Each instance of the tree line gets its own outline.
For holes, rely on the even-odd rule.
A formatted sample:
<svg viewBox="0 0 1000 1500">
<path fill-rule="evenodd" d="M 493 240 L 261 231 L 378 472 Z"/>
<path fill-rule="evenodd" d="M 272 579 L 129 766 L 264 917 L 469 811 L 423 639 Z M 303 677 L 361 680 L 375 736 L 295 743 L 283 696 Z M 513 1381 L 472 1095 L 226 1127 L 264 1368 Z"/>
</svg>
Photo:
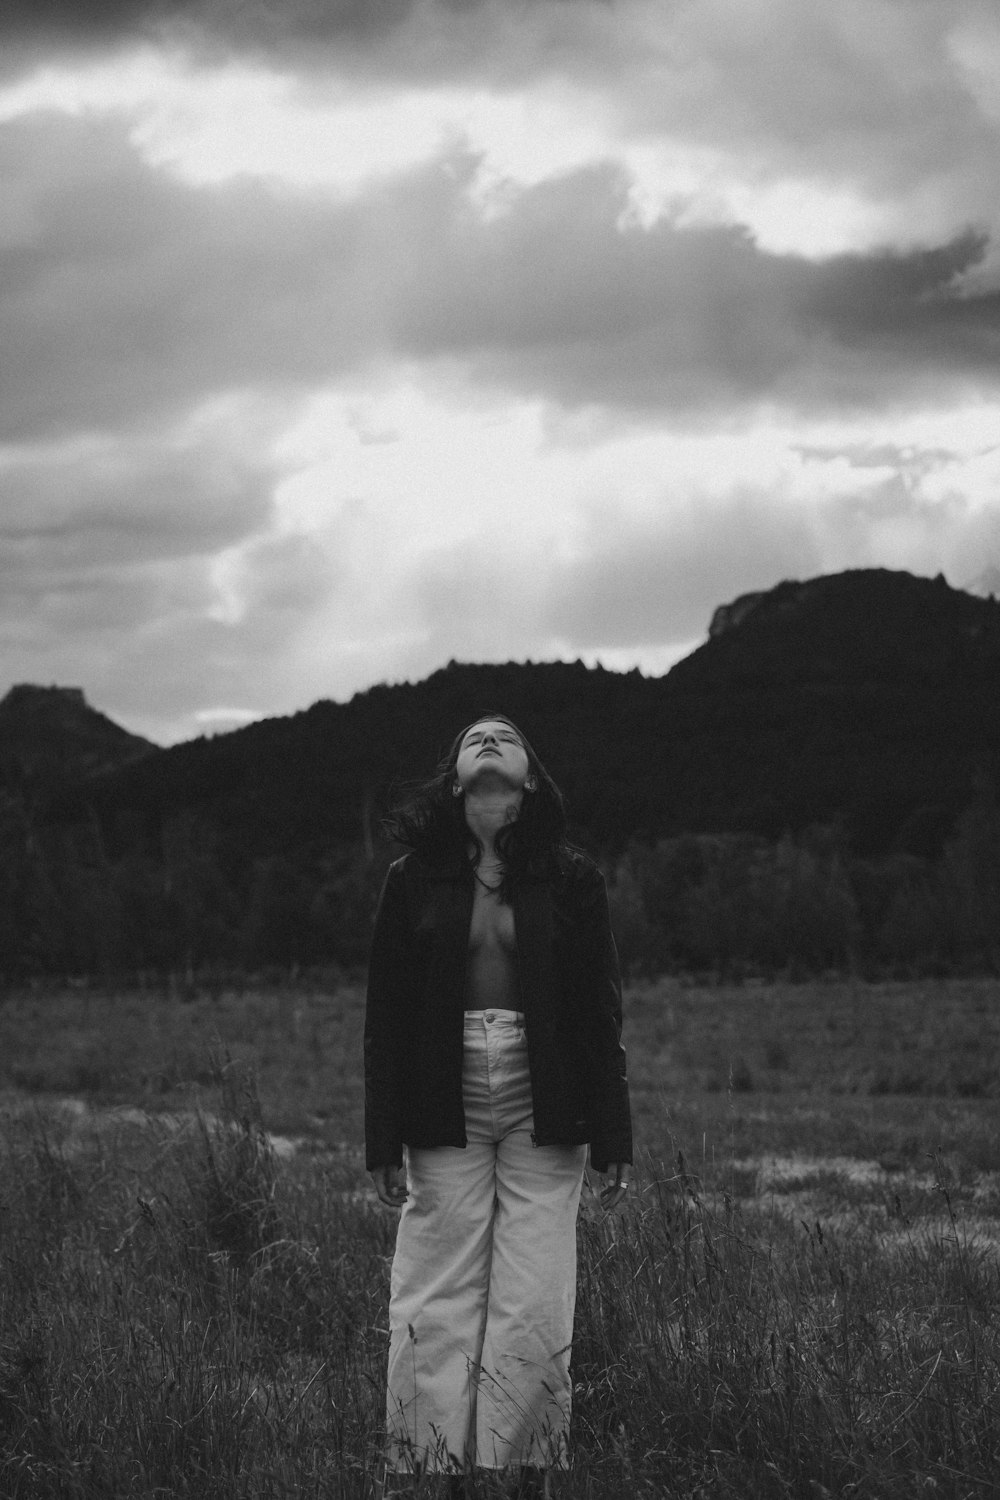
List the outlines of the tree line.
<svg viewBox="0 0 1000 1500">
<path fill-rule="evenodd" d="M 774 839 L 747 833 L 684 834 L 659 840 L 633 837 L 624 849 L 604 853 L 613 918 L 625 969 L 637 975 L 684 971 L 729 978 L 853 972 L 868 976 L 1000 972 L 1000 813 L 992 784 L 984 778 L 938 854 L 900 850 L 860 856 L 836 826 L 818 825 Z M 29 803 L 8 791 L 0 795 L 0 979 L 7 984 L 69 976 L 95 976 L 127 983 L 143 976 L 287 973 L 320 966 L 359 969 L 365 962 L 377 894 L 393 849 L 368 837 L 332 844 L 322 853 L 279 852 L 238 859 L 212 822 L 185 808 L 163 821 L 158 841 L 110 851 L 97 818 L 66 824 L 35 819 Z"/>
<path fill-rule="evenodd" d="M 772 842 L 752 835 L 689 835 L 650 843 L 634 842 L 610 872 L 613 920 L 626 969 L 649 974 L 687 970 L 735 980 L 748 975 L 806 977 L 832 973 L 854 973 L 867 977 L 1000 973 L 1000 814 L 992 788 L 984 782 L 937 858 L 899 850 L 875 857 L 852 855 L 837 827 L 816 826 Z"/>
</svg>

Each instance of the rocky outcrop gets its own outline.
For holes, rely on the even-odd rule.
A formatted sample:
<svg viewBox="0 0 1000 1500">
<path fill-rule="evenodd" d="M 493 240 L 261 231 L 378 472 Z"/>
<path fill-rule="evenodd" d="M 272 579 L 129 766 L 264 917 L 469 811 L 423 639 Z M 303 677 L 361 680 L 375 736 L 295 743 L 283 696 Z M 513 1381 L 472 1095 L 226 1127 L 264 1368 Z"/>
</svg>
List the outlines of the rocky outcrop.
<svg viewBox="0 0 1000 1500">
<path fill-rule="evenodd" d="M 54 773 L 85 776 L 117 768 L 157 749 L 148 740 L 133 734 L 89 705 L 81 688 L 23 683 L 14 685 L 0 702 L 0 782 L 21 783 Z"/>
<path fill-rule="evenodd" d="M 730 603 L 718 606 L 713 613 L 708 630 L 709 638 L 713 639 L 727 631 L 740 625 L 766 596 L 766 590 L 743 594 Z"/>
</svg>

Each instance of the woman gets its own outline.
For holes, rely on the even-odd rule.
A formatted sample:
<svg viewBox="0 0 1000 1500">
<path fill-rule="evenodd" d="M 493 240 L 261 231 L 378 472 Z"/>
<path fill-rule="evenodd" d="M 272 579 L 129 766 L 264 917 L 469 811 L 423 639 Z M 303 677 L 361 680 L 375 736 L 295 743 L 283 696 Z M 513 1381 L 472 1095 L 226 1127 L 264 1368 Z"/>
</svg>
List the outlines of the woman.
<svg viewBox="0 0 1000 1500">
<path fill-rule="evenodd" d="M 380 899 L 372 947 L 365 1032 L 367 1165 L 382 1204 L 402 1210 L 392 1271 L 387 1406 L 389 1474 L 481 1468 L 513 1471 L 520 1494 L 543 1493 L 545 1470 L 565 1464 L 570 1404 L 569 1357 L 575 1296 L 575 1223 L 589 1143 L 593 1169 L 606 1174 L 600 1201 L 609 1210 L 621 1200 L 628 1186 L 631 1130 L 621 1026 L 620 983 L 603 879 L 593 862 L 567 844 L 561 795 L 514 723 L 492 713 L 462 731 L 433 779 L 386 826 L 411 851 L 390 867 Z"/>
</svg>

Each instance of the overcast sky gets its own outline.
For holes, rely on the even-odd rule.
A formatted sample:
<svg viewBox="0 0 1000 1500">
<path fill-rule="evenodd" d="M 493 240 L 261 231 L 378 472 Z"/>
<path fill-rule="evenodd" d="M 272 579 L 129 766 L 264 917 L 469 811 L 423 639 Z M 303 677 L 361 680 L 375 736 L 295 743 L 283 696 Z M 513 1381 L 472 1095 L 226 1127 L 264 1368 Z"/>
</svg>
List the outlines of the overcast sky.
<svg viewBox="0 0 1000 1500">
<path fill-rule="evenodd" d="M 0 27 L 0 693 L 15 681 L 80 685 L 94 705 L 161 744 L 426 673 L 449 661 L 568 658 L 659 673 L 703 639 L 714 606 L 747 591 L 857 565 L 906 568 L 964 585 L 1000 563 L 1000 7 L 991 0 L 178 0 L 4 0 Z"/>
</svg>

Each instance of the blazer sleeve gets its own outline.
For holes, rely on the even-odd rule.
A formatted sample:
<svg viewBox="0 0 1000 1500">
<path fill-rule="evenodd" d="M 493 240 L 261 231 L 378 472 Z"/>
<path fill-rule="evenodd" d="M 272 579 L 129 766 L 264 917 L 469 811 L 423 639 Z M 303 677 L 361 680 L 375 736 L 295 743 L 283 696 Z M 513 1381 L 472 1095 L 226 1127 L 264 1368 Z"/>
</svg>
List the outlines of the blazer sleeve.
<svg viewBox="0 0 1000 1500">
<path fill-rule="evenodd" d="M 401 1165 L 403 1157 L 400 1115 L 403 1019 L 414 975 L 412 927 L 409 919 L 403 861 L 398 861 L 388 870 L 377 907 L 370 957 L 364 1029 L 366 1167 L 370 1170 L 380 1166 Z"/>
<path fill-rule="evenodd" d="M 594 1124 L 590 1147 L 591 1163 L 596 1171 L 605 1171 L 611 1162 L 633 1162 L 633 1143 L 630 1103 L 625 1050 L 622 1041 L 622 999 L 619 961 L 611 924 L 606 882 L 600 871 L 594 867 L 587 889 L 583 921 L 586 949 L 586 963 L 592 1007 L 591 1018 L 594 1067 Z"/>
</svg>

